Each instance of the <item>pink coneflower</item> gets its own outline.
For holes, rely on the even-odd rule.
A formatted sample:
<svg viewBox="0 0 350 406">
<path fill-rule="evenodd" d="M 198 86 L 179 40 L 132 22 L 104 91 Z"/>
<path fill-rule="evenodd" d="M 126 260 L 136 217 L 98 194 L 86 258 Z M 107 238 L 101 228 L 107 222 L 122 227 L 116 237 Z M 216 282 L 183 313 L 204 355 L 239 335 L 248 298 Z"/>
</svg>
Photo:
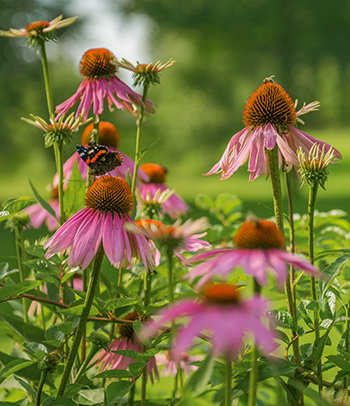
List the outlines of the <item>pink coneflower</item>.
<svg viewBox="0 0 350 406">
<path fill-rule="evenodd" d="M 297 149 L 302 148 L 303 152 L 307 153 L 316 141 L 322 149 L 323 145 L 326 152 L 330 149 L 330 145 L 311 136 L 295 127 L 298 120 L 298 115 L 304 114 L 308 111 L 315 110 L 315 103 L 305 106 L 297 113 L 293 101 L 284 89 L 270 78 L 267 78 L 250 97 L 246 103 L 243 114 L 243 122 L 246 127 L 232 137 L 220 160 L 206 175 L 217 173 L 221 174 L 222 181 L 230 177 L 249 159 L 248 170 L 250 174 L 249 180 L 251 181 L 263 174 L 269 175 L 269 166 L 267 156 L 267 150 L 272 150 L 278 144 L 279 165 L 293 166 L 297 172 L 299 166 L 297 156 Z M 341 158 L 341 153 L 335 149 L 335 158 Z"/>
<path fill-rule="evenodd" d="M 47 259 L 59 252 L 63 252 L 70 248 L 68 267 L 81 266 L 83 270 L 89 265 L 102 242 L 106 256 L 114 267 L 130 268 L 135 260 L 142 260 L 146 268 L 153 268 L 153 260 L 147 240 L 143 237 L 125 230 L 124 225 L 134 223 L 129 214 L 133 207 L 133 196 L 129 186 L 123 179 L 110 176 L 103 176 L 95 180 L 86 193 L 85 202 L 86 207 L 75 214 L 67 221 L 59 229 L 49 240 L 44 247 L 47 251 L 46 255 Z"/>
<path fill-rule="evenodd" d="M 175 355 L 173 349 L 165 353 L 157 354 L 156 359 L 158 365 L 164 365 L 161 375 L 164 376 L 171 375 L 175 377 L 180 369 L 184 371 L 187 376 L 190 376 L 191 371 L 198 369 L 198 367 L 190 364 L 196 361 L 199 361 L 203 357 L 194 357 L 190 356 L 187 352 L 182 353 L 177 356 Z"/>
<path fill-rule="evenodd" d="M 318 276 L 319 272 L 314 266 L 295 255 L 284 250 L 284 236 L 274 223 L 268 220 L 253 221 L 245 221 L 234 237 L 234 241 L 236 248 L 230 248 L 216 249 L 202 253 L 190 258 L 191 263 L 195 263 L 201 261 L 205 261 L 197 266 L 185 276 L 191 280 L 197 277 L 202 277 L 195 287 L 199 288 L 205 285 L 216 275 L 226 276 L 231 273 L 235 267 L 242 267 L 246 273 L 254 277 L 257 282 L 261 285 L 265 285 L 267 281 L 267 272 L 271 273 L 276 279 L 278 286 L 281 288 L 288 276 L 287 263 L 298 269 L 304 270 L 314 276 Z"/>
<path fill-rule="evenodd" d="M 142 353 L 142 345 L 141 343 L 134 333 L 133 326 L 129 324 L 119 324 L 118 329 L 119 337 L 114 340 L 110 345 L 110 351 L 102 350 L 97 356 L 94 361 L 98 359 L 97 365 L 103 364 L 103 371 L 107 370 L 118 369 L 127 370 L 130 363 L 135 362 L 135 360 L 123 355 L 113 353 L 113 351 L 124 350 L 130 350 Z M 154 382 L 154 376 L 159 380 L 159 375 L 155 357 L 153 356 L 147 361 L 147 376 L 149 376 L 152 383 Z M 141 318 L 137 312 L 133 312 L 123 317 L 126 320 L 136 320 Z"/>
<path fill-rule="evenodd" d="M 140 187 L 140 195 L 141 199 L 145 201 L 148 199 L 154 199 L 156 195 L 166 190 L 168 186 L 165 186 L 167 170 L 160 165 L 153 163 L 147 163 L 140 166 L 140 169 L 144 171 L 148 176 L 149 180 L 144 182 Z M 173 220 L 184 214 L 190 210 L 189 206 L 176 194 L 174 192 L 162 205 L 162 209 L 164 213 L 168 214 Z"/>
<path fill-rule="evenodd" d="M 115 75 L 117 68 L 111 62 L 116 58 L 108 49 L 102 48 L 91 49 L 85 52 L 80 62 L 80 73 L 84 78 L 76 93 L 64 102 L 56 107 L 56 113 L 58 113 L 58 117 L 67 112 L 80 100 L 80 103 L 76 113 L 76 117 L 83 113 L 84 119 L 87 119 L 90 108 L 93 104 L 93 112 L 95 116 L 101 115 L 104 109 L 104 100 L 107 100 L 109 109 L 112 110 L 113 106 L 123 110 L 127 109 L 131 114 L 136 115 L 135 105 L 139 106 L 143 105 L 142 96 L 136 93 L 123 82 Z M 146 114 L 155 112 L 151 103 L 148 99 L 145 103 L 145 110 Z"/>
<path fill-rule="evenodd" d="M 245 302 L 240 298 L 238 288 L 227 284 L 210 285 L 203 291 L 201 300 L 188 299 L 173 304 L 156 314 L 157 322 L 151 320 L 141 332 L 141 339 L 147 339 L 163 328 L 164 323 L 177 322 L 179 318 L 185 317 L 188 322 L 184 327 L 178 328 L 177 335 L 174 340 L 172 348 L 175 359 L 179 357 L 191 347 L 194 338 L 200 337 L 202 333 L 209 334 L 209 338 L 213 345 L 212 350 L 214 354 L 223 356 L 232 359 L 236 357 L 242 347 L 245 334 L 249 333 L 253 335 L 256 343 L 265 354 L 275 350 L 274 336 L 261 321 L 267 309 L 267 303 L 258 296 Z"/>
<path fill-rule="evenodd" d="M 44 223 L 45 223 L 49 231 L 51 232 L 55 230 L 60 226 L 57 220 L 59 218 L 60 214 L 58 195 L 58 189 L 53 187 L 52 189 L 51 198 L 48 203 L 52 208 L 56 214 L 56 218 L 49 213 L 38 203 L 35 204 L 25 209 L 25 211 L 29 214 L 32 227 L 36 229 L 40 228 Z"/>
<path fill-rule="evenodd" d="M 171 250 L 185 266 L 190 266 L 191 264 L 180 252 L 195 252 L 201 249 L 205 249 L 211 246 L 208 242 L 200 239 L 206 235 L 206 232 L 198 234 L 199 231 L 204 231 L 208 226 L 206 218 L 201 218 L 195 221 L 189 220 L 182 224 L 176 221 L 173 225 L 166 225 L 160 221 L 157 220 L 145 219 L 138 220 L 137 225 L 132 224 L 127 226 L 128 229 L 134 232 L 144 236 L 148 239 L 153 241 L 160 249 Z"/>
<path fill-rule="evenodd" d="M 117 129 L 112 123 L 104 121 L 99 121 L 99 143 L 108 147 L 110 151 L 116 151 L 120 152 L 123 157 L 123 164 L 117 167 L 108 173 L 111 175 L 125 179 L 128 169 L 132 178 L 134 170 L 134 161 L 124 153 L 119 151 L 120 135 Z M 65 182 L 66 183 L 70 180 L 75 160 L 77 161 L 79 171 L 83 180 L 86 180 L 88 172 L 88 167 L 84 161 L 76 151 L 72 156 L 67 159 L 63 166 L 63 171 Z M 81 145 L 87 146 L 90 140 L 90 135 L 93 129 L 93 125 L 91 122 L 84 130 L 81 139 Z M 148 181 L 148 176 L 139 167 L 138 174 L 138 182 L 143 181 Z M 55 174 L 53 185 L 58 185 L 58 174 Z"/>
</svg>

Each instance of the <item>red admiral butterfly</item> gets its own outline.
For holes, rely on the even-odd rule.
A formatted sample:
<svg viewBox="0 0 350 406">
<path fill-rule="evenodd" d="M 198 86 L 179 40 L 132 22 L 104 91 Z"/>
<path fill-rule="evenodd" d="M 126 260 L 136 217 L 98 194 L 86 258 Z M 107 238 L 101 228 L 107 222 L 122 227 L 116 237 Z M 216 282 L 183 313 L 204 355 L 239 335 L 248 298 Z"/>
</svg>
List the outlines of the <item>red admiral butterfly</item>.
<svg viewBox="0 0 350 406">
<path fill-rule="evenodd" d="M 97 175 L 95 176 L 103 175 L 119 166 L 123 163 L 123 159 L 122 155 L 118 152 L 114 151 L 109 151 L 108 147 L 101 145 L 94 141 L 90 141 L 87 148 L 81 145 L 77 145 L 76 149 L 80 156 L 89 167 L 92 175 Z"/>
</svg>

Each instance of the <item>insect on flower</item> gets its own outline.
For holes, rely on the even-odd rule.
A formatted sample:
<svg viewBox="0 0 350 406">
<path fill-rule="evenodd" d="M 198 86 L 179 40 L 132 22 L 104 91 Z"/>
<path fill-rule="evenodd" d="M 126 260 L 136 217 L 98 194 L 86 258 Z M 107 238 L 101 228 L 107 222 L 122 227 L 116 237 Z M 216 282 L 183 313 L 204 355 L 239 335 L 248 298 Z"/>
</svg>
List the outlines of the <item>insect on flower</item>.
<svg viewBox="0 0 350 406">
<path fill-rule="evenodd" d="M 76 148 L 80 156 L 89 167 L 92 175 L 103 175 L 119 166 L 123 163 L 123 157 L 119 152 L 115 151 L 109 151 L 108 147 L 99 144 L 94 141 L 90 141 L 87 148 L 82 145 L 77 145 Z"/>
</svg>

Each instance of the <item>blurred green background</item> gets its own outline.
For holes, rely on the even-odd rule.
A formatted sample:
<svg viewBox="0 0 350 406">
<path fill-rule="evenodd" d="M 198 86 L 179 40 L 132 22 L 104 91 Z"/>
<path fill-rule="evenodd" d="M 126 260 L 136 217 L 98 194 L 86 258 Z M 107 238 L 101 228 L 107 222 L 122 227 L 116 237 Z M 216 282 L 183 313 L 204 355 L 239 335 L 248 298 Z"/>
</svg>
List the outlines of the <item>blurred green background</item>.
<svg viewBox="0 0 350 406">
<path fill-rule="evenodd" d="M 350 80 L 349 43 L 350 3 L 346 0 L 296 0 L 292 2 L 277 0 L 222 0 L 215 2 L 200 0 L 172 1 L 156 0 L 77 0 L 52 2 L 47 0 L 0 0 L 0 29 L 21 28 L 33 21 L 50 20 L 62 13 L 67 17 L 76 15 L 80 18 L 74 25 L 57 31 L 58 41 L 48 46 L 54 101 L 55 106 L 65 100 L 75 92 L 80 82 L 78 67 L 80 57 L 88 48 L 107 47 L 118 57 L 146 63 L 160 61 L 165 62 L 172 57 L 178 62 L 174 67 L 162 73 L 161 84 L 153 87 L 149 97 L 158 105 L 156 114 L 145 121 L 142 143 L 143 149 L 155 143 L 145 157 L 144 162 L 156 162 L 168 167 L 168 183 L 192 205 L 196 194 L 206 193 L 214 196 L 222 192 L 237 194 L 244 202 L 245 209 L 261 216 L 273 215 L 270 183 L 261 177 L 250 184 L 245 167 L 227 181 L 220 181 L 214 176 L 202 177 L 220 157 L 231 136 L 243 127 L 241 117 L 246 100 L 267 76 L 275 75 L 275 80 L 285 88 L 293 100 L 299 99 L 299 106 L 319 99 L 322 109 L 306 116 L 303 130 L 332 144 L 344 154 L 340 165 L 332 165 L 326 192 L 320 191 L 317 207 L 321 210 L 340 208 L 348 211 L 349 199 L 348 175 L 350 164 L 349 118 L 350 104 Z M 51 182 L 55 169 L 52 149 L 44 149 L 42 132 L 20 120 L 32 114 L 47 118 L 47 113 L 40 57 L 25 46 L 25 39 L 0 38 L 1 77 L 0 122 L 1 135 L 0 162 L 1 179 L 0 200 L 32 194 L 27 181 L 28 176 L 43 196 L 48 197 L 46 186 Z M 121 134 L 121 150 L 133 157 L 135 141 L 135 118 L 123 111 L 105 112 L 101 119 L 113 122 Z M 296 210 L 305 213 L 307 189 L 295 183 Z M 71 145 L 65 148 L 65 157 L 71 155 L 80 139 L 79 133 Z M 10 256 L 7 245 L 2 244 L 0 255 Z M 131 86 L 131 77 L 120 71 L 121 77 Z M 7 237 L 1 225 L 0 236 Z"/>
</svg>

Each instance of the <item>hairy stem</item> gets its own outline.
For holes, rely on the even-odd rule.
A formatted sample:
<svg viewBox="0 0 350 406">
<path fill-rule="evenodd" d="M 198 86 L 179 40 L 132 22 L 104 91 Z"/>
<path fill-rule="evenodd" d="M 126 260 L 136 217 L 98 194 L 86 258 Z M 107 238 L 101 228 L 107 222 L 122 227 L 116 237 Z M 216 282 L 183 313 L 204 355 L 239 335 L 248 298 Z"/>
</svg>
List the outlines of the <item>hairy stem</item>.
<svg viewBox="0 0 350 406">
<path fill-rule="evenodd" d="M 16 225 L 15 230 L 16 250 L 20 280 L 22 283 L 25 279 L 23 266 L 22 257 L 22 251 L 23 243 L 22 232 L 22 228 Z M 27 300 L 23 297 L 22 299 L 23 309 L 23 319 L 25 323 L 28 323 L 28 304 Z"/>
<path fill-rule="evenodd" d="M 41 373 L 40 379 L 37 390 L 36 399 L 36 406 L 40 406 L 41 402 L 41 396 L 42 392 L 46 379 L 48 372 L 48 370 L 47 369 L 43 369 Z"/>
<path fill-rule="evenodd" d="M 79 324 L 76 331 L 71 349 L 70 350 L 63 374 L 61 382 L 58 391 L 57 395 L 61 397 L 64 393 L 69 377 L 72 368 L 76 357 L 89 315 L 90 310 L 94 299 L 95 290 L 98 285 L 99 276 L 102 263 L 104 255 L 103 245 L 101 244 L 95 257 L 93 268 L 91 272 L 89 284 Z"/>
</svg>

